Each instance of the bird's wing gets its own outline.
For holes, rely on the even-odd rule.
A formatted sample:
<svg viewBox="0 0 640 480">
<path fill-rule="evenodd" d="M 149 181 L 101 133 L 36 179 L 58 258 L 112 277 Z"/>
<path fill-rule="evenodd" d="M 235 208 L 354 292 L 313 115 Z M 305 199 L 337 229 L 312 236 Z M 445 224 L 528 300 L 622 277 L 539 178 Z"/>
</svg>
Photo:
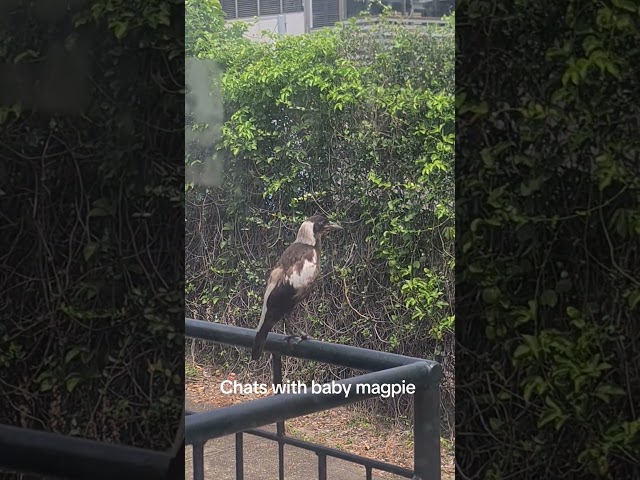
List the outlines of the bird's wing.
<svg viewBox="0 0 640 480">
<path fill-rule="evenodd" d="M 277 266 L 271 272 L 267 284 L 266 290 L 264 295 L 263 304 L 260 321 L 257 328 L 259 331 L 262 326 L 264 322 L 266 315 L 268 307 L 268 302 L 272 292 L 278 284 L 282 282 L 283 278 L 283 271 L 281 267 Z"/>
<path fill-rule="evenodd" d="M 258 360 L 262 352 L 268 333 L 282 317 L 291 311 L 295 303 L 294 296 L 294 290 L 290 283 L 285 281 L 282 268 L 276 267 L 270 276 L 265 293 L 260 322 L 257 328 L 257 332 L 252 350 L 252 360 Z"/>
</svg>

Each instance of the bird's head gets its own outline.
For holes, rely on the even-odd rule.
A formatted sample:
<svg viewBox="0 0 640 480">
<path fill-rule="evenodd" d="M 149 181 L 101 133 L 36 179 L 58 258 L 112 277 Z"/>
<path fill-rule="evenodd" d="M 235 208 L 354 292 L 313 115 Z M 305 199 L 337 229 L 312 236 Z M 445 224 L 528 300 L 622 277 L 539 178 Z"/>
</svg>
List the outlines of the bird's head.
<svg viewBox="0 0 640 480">
<path fill-rule="evenodd" d="M 321 215 L 316 215 L 306 219 L 300 228 L 296 240 L 297 242 L 309 244 L 314 246 L 322 241 L 323 238 L 330 232 L 343 229 L 339 224 L 330 221 L 325 217 Z"/>
</svg>

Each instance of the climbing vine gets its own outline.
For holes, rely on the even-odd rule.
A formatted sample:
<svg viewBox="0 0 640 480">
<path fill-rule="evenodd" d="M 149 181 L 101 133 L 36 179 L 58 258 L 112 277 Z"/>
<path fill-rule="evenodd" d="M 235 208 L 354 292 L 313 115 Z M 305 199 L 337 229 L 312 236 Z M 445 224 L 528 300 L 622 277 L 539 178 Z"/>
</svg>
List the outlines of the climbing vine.
<svg viewBox="0 0 640 480">
<path fill-rule="evenodd" d="M 183 59 L 183 5 L 177 0 L 154 2 L 112 0 L 87 2 L 15 2 L 2 8 L 0 63 L 15 66 L 14 72 L 35 72 L 40 82 L 32 95 L 16 95 L 15 101 L 0 107 L 0 201 L 1 219 L 0 306 L 0 395 L 3 399 L 1 423 L 165 451 L 173 441 L 184 403 L 182 362 L 184 303 L 182 229 L 184 203 L 182 151 Z M 3 98 L 10 98 L 12 92 L 3 91 Z"/>
<path fill-rule="evenodd" d="M 629 101 L 640 93 L 638 50 L 628 48 L 640 39 L 636 2 L 617 1 L 600 3 L 570 2 L 516 2 L 496 8 L 495 2 L 466 2 L 456 13 L 465 25 L 477 24 L 460 32 L 458 49 L 461 70 L 474 73 L 458 78 L 459 130 L 457 162 L 460 198 L 456 216 L 459 226 L 457 287 L 464 297 L 458 303 L 458 359 L 477 368 L 466 371 L 456 396 L 460 414 L 458 445 L 461 472 L 495 480 L 516 475 L 528 478 L 632 478 L 639 468 L 640 428 L 637 408 L 640 380 L 637 319 L 640 300 L 640 259 L 638 255 L 640 182 L 638 163 L 637 109 Z"/>
</svg>

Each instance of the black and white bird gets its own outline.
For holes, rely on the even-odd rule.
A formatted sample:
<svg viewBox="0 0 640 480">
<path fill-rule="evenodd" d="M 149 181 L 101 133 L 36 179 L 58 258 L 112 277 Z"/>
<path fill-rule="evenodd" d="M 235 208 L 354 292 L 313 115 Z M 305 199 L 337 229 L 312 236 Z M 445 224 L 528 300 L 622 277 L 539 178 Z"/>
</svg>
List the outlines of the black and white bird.
<svg viewBox="0 0 640 480">
<path fill-rule="evenodd" d="M 258 360 L 262 353 L 267 336 L 278 321 L 290 315 L 296 305 L 308 297 L 318 277 L 320 269 L 320 253 L 322 240 L 330 232 L 343 229 L 336 223 L 331 222 L 320 214 L 306 219 L 298 230 L 296 239 L 285 251 L 269 275 L 266 288 L 261 315 L 252 351 L 252 360 Z M 308 338 L 307 334 L 296 329 L 301 338 Z M 285 318 L 285 331 L 287 326 Z"/>
</svg>

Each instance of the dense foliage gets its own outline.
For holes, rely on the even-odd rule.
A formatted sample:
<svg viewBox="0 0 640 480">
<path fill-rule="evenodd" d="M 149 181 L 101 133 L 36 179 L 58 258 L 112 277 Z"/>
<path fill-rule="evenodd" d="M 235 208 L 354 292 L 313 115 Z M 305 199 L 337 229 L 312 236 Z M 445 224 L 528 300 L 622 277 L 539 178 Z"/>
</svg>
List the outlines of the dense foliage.
<svg viewBox="0 0 640 480">
<path fill-rule="evenodd" d="M 461 228 L 458 251 L 458 360 L 470 369 L 459 372 L 457 446 L 461 472 L 473 478 L 639 478 L 640 424 L 638 413 L 640 370 L 638 314 L 640 307 L 640 174 L 637 99 L 640 92 L 640 29 L 637 1 L 563 2 L 463 2 L 459 9 L 459 131 L 457 159 L 460 202 L 456 217 Z"/>
<path fill-rule="evenodd" d="M 366 31 L 352 23 L 310 35 L 273 37 L 269 43 L 240 40 L 241 26 L 226 34 L 230 40 L 214 43 L 209 51 L 197 53 L 201 58 L 216 59 L 222 74 L 212 78 L 213 88 L 221 87 L 224 115 L 213 155 L 222 175 L 219 186 L 190 184 L 187 194 L 187 309 L 194 317 L 255 328 L 260 314 L 266 274 L 290 242 L 304 217 L 322 212 L 344 225 L 346 231 L 327 240 L 323 253 L 323 272 L 316 294 L 297 312 L 297 321 L 303 323 L 311 335 L 324 340 L 430 358 L 437 356 L 447 366 L 443 394 L 446 410 L 452 414 L 454 292 L 453 287 L 454 197 L 453 164 L 454 132 L 453 26 L 411 29 L 383 21 Z M 303 379 L 325 379 L 336 373 L 311 364 L 295 371 Z M 211 151 L 190 147 L 187 164 L 199 166 L 211 161 Z M 205 128 L 196 122 L 190 127 L 195 130 Z M 228 356 L 214 361 L 232 361 Z"/>
<path fill-rule="evenodd" d="M 13 102 L 0 107 L 0 198 L 1 224 L 0 307 L 0 395 L 3 407 L 0 419 L 3 423 L 155 449 L 166 449 L 174 438 L 183 404 L 183 238 L 180 226 L 183 219 L 182 109 L 183 95 L 182 5 L 177 0 L 154 2 L 110 0 L 76 4 L 70 12 L 64 2 L 14 2 L 3 7 L 0 64 L 16 66 L 14 72 L 37 76 L 41 82 L 29 95 L 3 91 L 3 98 L 13 98 Z M 32 82 L 23 83 L 26 92 Z"/>
</svg>

